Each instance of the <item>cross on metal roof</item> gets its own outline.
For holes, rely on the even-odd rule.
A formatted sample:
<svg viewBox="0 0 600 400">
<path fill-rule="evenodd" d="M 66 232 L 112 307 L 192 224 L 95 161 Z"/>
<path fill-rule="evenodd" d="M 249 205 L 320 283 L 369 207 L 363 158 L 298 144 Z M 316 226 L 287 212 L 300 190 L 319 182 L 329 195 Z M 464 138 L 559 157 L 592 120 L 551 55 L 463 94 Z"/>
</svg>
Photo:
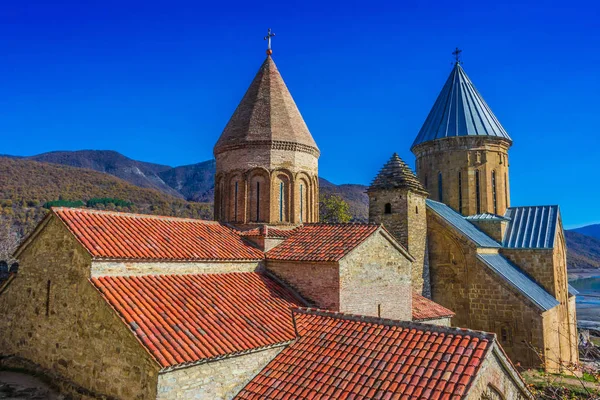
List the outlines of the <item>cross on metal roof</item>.
<svg viewBox="0 0 600 400">
<path fill-rule="evenodd" d="M 264 40 L 268 40 L 268 42 L 267 55 L 271 55 L 272 54 L 271 43 L 271 38 L 275 36 L 274 32 L 273 34 L 271 28 L 270 29 L 269 27 L 267 36 L 264 37 Z"/>
<path fill-rule="evenodd" d="M 460 64 L 462 63 L 460 59 L 460 55 L 462 52 L 462 50 L 457 47 L 456 47 L 454 51 L 452 53 L 455 57 L 456 64 Z"/>
</svg>

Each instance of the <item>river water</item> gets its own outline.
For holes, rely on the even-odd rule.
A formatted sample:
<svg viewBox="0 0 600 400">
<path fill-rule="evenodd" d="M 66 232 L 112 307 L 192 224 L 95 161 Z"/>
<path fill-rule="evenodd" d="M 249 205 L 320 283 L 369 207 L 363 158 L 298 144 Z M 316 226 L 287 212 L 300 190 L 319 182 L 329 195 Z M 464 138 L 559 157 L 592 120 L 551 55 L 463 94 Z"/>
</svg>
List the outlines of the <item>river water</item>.
<svg viewBox="0 0 600 400">
<path fill-rule="evenodd" d="M 593 327 L 600 329 L 600 276 L 599 276 L 575 280 L 569 282 L 573 287 L 579 291 L 579 295 L 577 297 L 577 316 L 579 325 Z"/>
</svg>

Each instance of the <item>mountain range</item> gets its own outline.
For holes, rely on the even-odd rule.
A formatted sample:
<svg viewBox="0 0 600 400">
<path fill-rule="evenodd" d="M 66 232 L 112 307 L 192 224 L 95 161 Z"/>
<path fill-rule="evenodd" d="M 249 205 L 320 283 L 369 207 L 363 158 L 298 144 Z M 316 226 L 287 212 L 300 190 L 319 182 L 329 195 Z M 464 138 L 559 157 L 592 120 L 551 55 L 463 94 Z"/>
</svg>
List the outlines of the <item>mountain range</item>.
<svg viewBox="0 0 600 400">
<path fill-rule="evenodd" d="M 139 161 L 127 157 L 115 151 L 105 150 L 84 150 L 80 151 L 57 151 L 26 157 L 0 156 L 0 213 L 8 201 L 20 203 L 23 208 L 18 211 L 27 226 L 31 225 L 40 211 L 24 211 L 29 204 L 33 210 L 44 202 L 66 197 L 70 200 L 89 200 L 92 196 L 121 197 L 136 204 L 135 208 L 143 212 L 163 213 L 169 215 L 211 217 L 208 208 L 212 202 L 214 189 L 215 160 L 209 160 L 194 164 L 175 167 Z M 570 272 L 583 273 L 600 268 L 600 224 L 565 231 L 568 248 L 568 261 Z M 368 199 L 365 185 L 353 184 L 336 185 L 320 177 L 320 191 L 324 194 L 337 194 L 347 202 L 355 221 L 364 222 L 368 220 Z M 81 168 L 85 169 L 86 173 L 76 172 Z M 49 176 L 52 183 L 47 185 Z M 29 213 L 31 218 L 23 217 Z"/>
</svg>

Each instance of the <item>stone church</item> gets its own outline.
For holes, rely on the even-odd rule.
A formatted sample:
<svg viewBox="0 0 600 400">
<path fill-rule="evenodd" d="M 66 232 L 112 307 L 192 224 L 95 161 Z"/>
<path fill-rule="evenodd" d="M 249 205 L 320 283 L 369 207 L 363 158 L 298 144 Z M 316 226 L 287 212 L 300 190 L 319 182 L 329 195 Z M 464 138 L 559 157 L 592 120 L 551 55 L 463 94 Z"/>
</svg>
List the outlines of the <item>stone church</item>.
<svg viewBox="0 0 600 400">
<path fill-rule="evenodd" d="M 515 365 L 560 371 L 562 363 L 577 362 L 574 299 L 566 283 L 565 246 L 558 207 L 509 207 L 507 150 L 512 142 L 457 63 L 413 146 L 417 159 L 417 175 L 395 154 L 368 187 L 370 223 L 318 224 L 318 147 L 269 53 L 216 144 L 215 221 L 209 221 L 70 208 L 54 208 L 15 252 L 21 268 L 0 289 L 0 364 L 47 375 L 63 391 L 87 399 L 295 399 L 311 398 L 532 399 Z"/>
</svg>

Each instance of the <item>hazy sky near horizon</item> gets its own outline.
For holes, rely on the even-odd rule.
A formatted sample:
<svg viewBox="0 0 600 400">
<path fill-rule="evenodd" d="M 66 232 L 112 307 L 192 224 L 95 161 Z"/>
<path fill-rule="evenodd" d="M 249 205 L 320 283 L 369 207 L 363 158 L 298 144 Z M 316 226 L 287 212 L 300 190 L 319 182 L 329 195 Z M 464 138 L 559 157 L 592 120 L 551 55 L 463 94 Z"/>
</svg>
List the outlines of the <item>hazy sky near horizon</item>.
<svg viewBox="0 0 600 400">
<path fill-rule="evenodd" d="M 134 159 L 177 166 L 211 159 L 213 146 L 263 60 L 266 43 L 262 40 L 269 26 L 277 34 L 273 41 L 274 59 L 321 150 L 320 175 L 335 183 L 368 183 L 394 151 L 413 166 L 415 157 L 408 150 L 451 70 L 452 50 L 458 45 L 463 51 L 464 69 L 514 141 L 510 154 L 512 204 L 517 205 L 560 204 L 565 225 L 571 227 L 600 221 L 600 213 L 596 205 L 600 192 L 598 169 L 600 138 L 598 119 L 600 107 L 600 5 L 594 1 L 511 1 L 507 2 L 451 1 L 335 2 L 313 1 L 289 2 L 121 1 L 85 2 L 66 0 L 57 2 L 5 0 L 0 11 L 0 154 L 31 155 L 54 150 L 111 149 Z"/>
</svg>

